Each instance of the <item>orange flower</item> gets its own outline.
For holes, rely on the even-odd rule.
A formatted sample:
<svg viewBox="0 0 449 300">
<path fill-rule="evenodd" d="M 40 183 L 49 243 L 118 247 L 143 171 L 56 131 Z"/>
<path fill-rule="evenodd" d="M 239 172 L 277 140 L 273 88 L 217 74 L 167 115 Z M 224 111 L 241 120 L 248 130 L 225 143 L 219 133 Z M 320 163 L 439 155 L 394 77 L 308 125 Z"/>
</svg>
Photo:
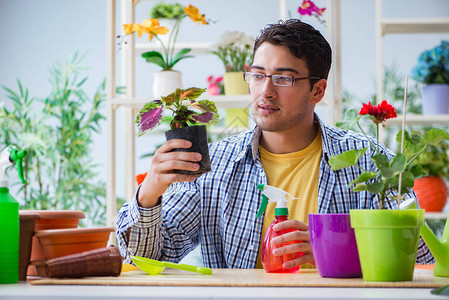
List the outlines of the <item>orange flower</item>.
<svg viewBox="0 0 449 300">
<path fill-rule="evenodd" d="M 144 27 L 140 25 L 142 24 L 136 23 L 134 24 L 133 25 L 132 30 L 133 32 L 137 32 L 138 37 L 141 37 L 144 32 Z"/>
<path fill-rule="evenodd" d="M 125 24 L 123 25 L 124 31 L 124 33 L 127 34 L 127 35 L 132 33 L 133 31 L 133 23 L 129 23 L 131 24 Z"/>
<path fill-rule="evenodd" d="M 146 173 L 140 174 L 139 173 L 136 177 L 136 181 L 139 186 L 144 180 L 147 174 L 147 171 Z"/>
<path fill-rule="evenodd" d="M 208 23 L 205 18 L 205 15 L 203 14 L 199 14 L 199 9 L 194 6 L 190 4 L 188 7 L 184 7 L 184 10 L 191 20 L 200 24 L 208 24 Z"/>
<path fill-rule="evenodd" d="M 163 35 L 168 33 L 168 28 L 159 26 L 159 22 L 158 19 L 147 19 L 143 21 L 141 26 L 144 28 L 145 34 L 146 32 L 149 36 L 149 40 L 151 43 L 151 39 L 152 41 L 154 35 L 158 35 L 161 34 Z"/>
</svg>

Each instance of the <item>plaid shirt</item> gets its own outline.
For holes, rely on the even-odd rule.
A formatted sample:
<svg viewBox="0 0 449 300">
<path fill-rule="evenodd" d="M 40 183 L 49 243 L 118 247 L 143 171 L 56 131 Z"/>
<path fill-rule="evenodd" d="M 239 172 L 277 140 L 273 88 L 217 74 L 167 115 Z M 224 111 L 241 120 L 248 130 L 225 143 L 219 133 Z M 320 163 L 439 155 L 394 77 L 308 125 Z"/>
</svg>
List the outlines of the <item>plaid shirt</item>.
<svg viewBox="0 0 449 300">
<path fill-rule="evenodd" d="M 258 183 L 267 183 L 267 178 L 260 161 L 259 146 L 260 130 L 257 126 L 255 129 L 210 145 L 210 153 L 212 164 L 212 171 L 201 176 L 192 182 L 173 183 L 164 194 L 162 204 L 149 209 L 138 207 L 137 194 L 131 202 L 127 202 L 118 213 L 116 224 L 119 247 L 126 262 L 130 262 L 130 255 L 142 256 L 162 260 L 178 262 L 200 243 L 201 247 L 203 265 L 212 268 L 255 268 L 262 232 L 263 218 L 255 218 L 262 198 L 261 193 L 256 187 Z M 318 207 L 319 213 L 348 213 L 350 209 L 370 209 L 380 207 L 376 196 L 367 192 L 353 192 L 347 185 L 361 174 L 361 170 L 355 166 L 336 171 L 332 171 L 328 163 L 328 157 L 353 149 L 369 148 L 361 158 L 359 164 L 364 170 L 377 170 L 370 157 L 375 154 L 366 137 L 360 134 L 325 125 L 321 122 L 323 153 L 320 165 L 319 176 Z M 424 242 L 420 239 L 416 263 L 433 263 L 433 257 Z M 394 154 L 382 145 L 380 150 L 391 159 Z M 392 209 L 396 202 L 388 202 Z"/>
</svg>

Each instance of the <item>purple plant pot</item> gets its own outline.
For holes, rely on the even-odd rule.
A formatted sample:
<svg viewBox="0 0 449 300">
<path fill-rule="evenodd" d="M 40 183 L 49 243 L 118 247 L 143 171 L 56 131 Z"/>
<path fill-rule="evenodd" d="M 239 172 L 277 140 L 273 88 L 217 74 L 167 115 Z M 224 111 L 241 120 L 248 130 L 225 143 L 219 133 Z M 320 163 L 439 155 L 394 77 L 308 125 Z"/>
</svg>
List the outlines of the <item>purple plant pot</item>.
<svg viewBox="0 0 449 300">
<path fill-rule="evenodd" d="M 351 227 L 350 222 L 350 215 L 349 214 L 309 214 L 309 228 L 312 251 L 319 274 L 323 277 L 344 278 L 357 277 L 361 277 L 362 275 L 357 246 L 354 231 Z"/>
</svg>

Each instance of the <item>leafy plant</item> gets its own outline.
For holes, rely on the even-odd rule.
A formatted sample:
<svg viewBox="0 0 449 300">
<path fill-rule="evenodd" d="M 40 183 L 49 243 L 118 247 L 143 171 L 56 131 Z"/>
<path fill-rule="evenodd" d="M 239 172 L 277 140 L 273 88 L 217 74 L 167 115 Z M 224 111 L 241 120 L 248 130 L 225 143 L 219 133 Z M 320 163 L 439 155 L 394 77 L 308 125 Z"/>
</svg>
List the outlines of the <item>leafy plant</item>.
<svg viewBox="0 0 449 300">
<path fill-rule="evenodd" d="M 417 63 L 411 72 L 411 77 L 417 81 L 426 84 L 449 84 L 449 42 L 443 40 L 440 45 L 433 48 L 429 50 L 424 51 L 419 57 Z"/>
<path fill-rule="evenodd" d="M 159 2 L 159 3 L 152 7 L 149 14 L 150 18 L 155 19 L 165 18 L 170 19 L 179 19 L 185 15 L 184 9 L 183 8 L 181 4 L 177 3 L 172 3 L 174 4 L 169 3 Z"/>
<path fill-rule="evenodd" d="M 210 52 L 214 54 L 219 57 L 223 64 L 226 72 L 243 72 L 248 70 L 252 62 L 252 52 L 254 44 L 254 38 L 251 37 L 242 32 L 236 31 L 226 31 L 221 37 L 219 41 L 215 46 L 218 49 Z"/>
<path fill-rule="evenodd" d="M 207 90 L 194 87 L 188 89 L 178 89 L 174 92 L 160 100 L 156 100 L 146 103 L 136 116 L 135 122 L 138 128 L 138 135 L 141 136 L 161 123 L 163 119 L 163 114 L 164 108 L 172 111 L 170 126 L 171 129 L 180 128 L 198 124 L 211 125 L 217 123 L 219 117 L 216 106 L 212 101 L 206 100 L 195 100 Z M 192 110 L 189 108 L 195 108 L 196 110 Z"/>
<path fill-rule="evenodd" d="M 178 18 L 177 18 L 173 29 L 170 33 L 168 41 L 168 45 L 165 45 L 158 35 L 163 35 L 169 33 L 168 29 L 159 25 L 159 20 L 155 18 L 145 20 L 141 23 L 132 23 L 123 25 L 125 35 L 137 33 L 138 37 L 142 36 L 145 33 L 149 35 L 149 41 L 151 42 L 154 36 L 159 41 L 162 47 L 162 53 L 155 51 L 151 51 L 143 53 L 142 56 L 147 62 L 158 65 L 164 70 L 171 70 L 180 60 L 192 57 L 191 55 L 186 55 L 192 50 L 188 48 L 184 48 L 175 54 L 175 47 L 181 22 L 187 16 L 194 22 L 207 25 L 208 23 L 205 18 L 205 14 L 200 14 L 198 9 L 192 5 L 187 6 L 189 7 L 184 7 L 184 13 Z"/>
<path fill-rule="evenodd" d="M 377 194 L 379 203 L 381 208 L 385 208 L 385 203 L 390 195 L 399 190 L 400 185 L 400 194 L 408 193 L 414 184 L 414 179 L 424 175 L 422 167 L 413 163 L 429 146 L 435 145 L 444 140 L 449 140 L 449 134 L 443 130 L 439 129 L 432 129 L 428 131 L 422 136 L 416 134 L 410 135 L 404 131 L 404 149 L 408 149 L 408 156 L 402 153 L 398 153 L 389 161 L 386 155 L 380 152 L 379 147 L 379 126 L 388 119 L 397 117 L 396 112 L 393 106 L 384 101 L 380 105 L 374 106 L 370 103 L 364 104 L 358 116 L 355 121 L 362 133 L 366 136 L 365 132 L 360 125 L 359 121 L 362 116 L 368 116 L 376 126 L 377 138 L 377 143 L 375 144 L 367 137 L 375 153 L 371 158 L 377 168 L 377 171 L 367 170 L 362 169 L 363 173 L 348 185 L 356 192 L 367 191 L 373 194 Z M 329 158 L 329 164 L 334 171 L 353 166 L 361 168 L 358 164 L 359 160 L 368 149 L 368 148 L 347 151 L 337 156 L 333 156 Z M 402 136 L 402 132 L 398 132 L 396 141 L 401 144 Z"/>
<path fill-rule="evenodd" d="M 50 95 L 42 100 L 30 97 L 28 89 L 24 89 L 19 79 L 17 92 L 3 86 L 11 103 L 11 108 L 3 107 L 0 111 L 0 145 L 5 146 L 9 145 L 28 150 L 29 154 L 24 161 L 24 172 L 26 184 L 21 187 L 19 191 L 23 195 L 16 197 L 23 200 L 20 207 L 30 209 L 76 209 L 83 210 L 92 224 L 104 224 L 105 202 L 105 195 L 104 182 L 98 179 L 98 174 L 95 170 L 97 166 L 92 160 L 89 152 L 93 142 L 93 134 L 101 131 L 99 122 L 105 118 L 100 112 L 100 107 L 105 100 L 104 81 L 98 88 L 91 99 L 82 88 L 88 77 L 80 78 L 83 68 L 79 65 L 83 58 L 76 54 L 63 65 L 56 63 L 50 70 L 50 80 L 52 87 Z"/>
</svg>

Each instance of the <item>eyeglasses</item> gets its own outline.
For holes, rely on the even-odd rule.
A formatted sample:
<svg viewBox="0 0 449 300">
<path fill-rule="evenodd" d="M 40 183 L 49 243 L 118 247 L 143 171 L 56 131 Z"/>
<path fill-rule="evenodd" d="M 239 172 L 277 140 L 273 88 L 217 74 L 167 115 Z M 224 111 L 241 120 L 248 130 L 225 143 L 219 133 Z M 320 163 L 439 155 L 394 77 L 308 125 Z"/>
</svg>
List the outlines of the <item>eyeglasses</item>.
<svg viewBox="0 0 449 300">
<path fill-rule="evenodd" d="M 318 80 L 322 78 L 318 77 L 295 77 L 284 75 L 266 75 L 258 73 L 246 72 L 243 75 L 245 83 L 246 82 L 252 84 L 263 84 L 265 81 L 266 77 L 271 77 L 271 79 L 274 85 L 279 86 L 292 86 L 297 80 L 314 79 Z"/>
</svg>

